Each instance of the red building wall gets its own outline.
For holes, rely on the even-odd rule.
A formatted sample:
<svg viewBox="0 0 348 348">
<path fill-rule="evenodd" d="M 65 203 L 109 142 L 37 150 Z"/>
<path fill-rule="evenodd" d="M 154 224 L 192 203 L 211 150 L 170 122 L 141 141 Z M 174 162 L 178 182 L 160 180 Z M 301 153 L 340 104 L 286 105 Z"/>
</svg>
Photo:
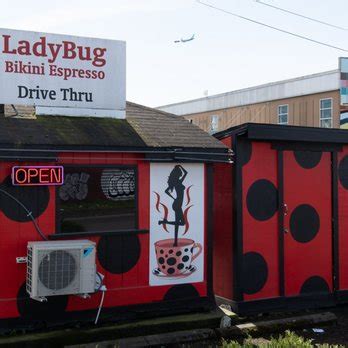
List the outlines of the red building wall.
<svg viewBox="0 0 348 348">
<path fill-rule="evenodd" d="M 277 192 L 278 183 L 277 178 L 277 152 L 271 148 L 270 143 L 260 142 L 251 142 L 246 146 L 251 148 L 246 152 L 251 155 L 243 157 L 247 159 L 243 162 L 242 175 L 242 190 L 243 210 L 242 214 L 243 220 L 243 268 L 242 272 L 244 300 L 254 300 L 264 298 L 269 298 L 279 296 L 278 247 L 278 235 Z"/>
<path fill-rule="evenodd" d="M 68 312 L 72 312 L 97 309 L 101 298 L 101 292 L 92 295 L 88 300 L 75 296 L 58 296 L 50 298 L 47 303 L 40 303 L 29 298 L 25 290 L 26 264 L 16 264 L 16 257 L 26 256 L 27 241 L 37 241 L 41 239 L 29 217 L 12 201 L 0 193 L 0 269 L 1 279 L 7 285 L 0 287 L 0 319 L 20 317 L 27 320 L 37 319 L 42 320 L 58 319 Z M 107 288 L 103 309 L 122 306 L 157 303 L 188 298 L 207 297 L 207 275 L 202 283 L 149 287 L 149 233 L 135 233 L 118 235 L 103 236 L 91 236 L 89 239 L 97 243 L 97 271 L 105 275 L 104 282 Z M 142 160 L 143 155 L 134 153 L 60 153 L 58 163 L 46 162 L 2 162 L 0 168 L 0 187 L 9 192 L 24 203 L 33 213 L 41 229 L 48 237 L 56 232 L 56 190 L 54 186 L 16 187 L 12 186 L 10 179 L 11 168 L 16 165 L 63 165 L 67 164 L 90 165 L 137 165 L 138 175 L 138 230 L 149 230 L 150 162 Z M 120 268 L 126 268 L 125 272 L 120 272 Z M 99 259 L 108 260 L 102 264 Z"/>
<path fill-rule="evenodd" d="M 339 266 L 339 290 L 348 290 L 348 221 L 348 147 L 346 144 L 343 148 L 343 151 L 339 152 L 337 160 L 338 164 L 338 217 L 339 215 L 338 223 L 338 227 L 339 233 L 338 238 L 338 242 L 339 250 L 338 248 Z"/>
<path fill-rule="evenodd" d="M 331 302 L 334 289 L 334 254 L 333 203 L 336 198 L 333 191 L 332 158 L 333 154 L 329 147 L 320 148 L 305 143 L 295 146 L 291 143 L 279 144 L 269 141 L 252 141 L 243 136 L 229 136 L 222 139 L 223 143 L 228 146 L 235 142 L 236 158 L 231 170 L 221 165 L 215 165 L 215 196 L 214 287 L 216 294 L 231 300 L 244 303 L 259 300 L 275 300 L 289 297 L 309 295 L 313 296 L 322 295 Z M 348 239 L 346 231 L 348 224 L 347 202 L 348 198 L 348 146 L 344 146 L 342 152 L 338 152 L 338 230 L 339 280 L 340 290 L 348 290 L 348 278 L 345 271 L 348 266 Z M 223 205 L 226 209 L 226 217 L 221 212 L 221 197 L 225 197 Z M 228 202 L 224 192 L 231 192 L 230 196 L 232 203 Z M 222 219 L 232 223 L 224 229 Z M 263 310 L 267 310 L 267 304 L 263 304 Z M 275 305 L 282 306 L 286 302 L 277 304 L 273 301 Z M 227 182 L 228 179 L 232 184 L 229 188 Z M 224 284 L 223 279 L 231 285 Z M 221 262 L 224 257 L 226 262 Z"/>
<path fill-rule="evenodd" d="M 233 250 L 232 233 L 232 201 L 232 168 L 230 164 L 214 164 L 214 220 L 213 255 L 213 263 L 214 267 L 213 278 L 214 290 L 215 294 L 221 297 L 229 299 L 233 298 L 233 256 L 231 250 Z"/>
</svg>

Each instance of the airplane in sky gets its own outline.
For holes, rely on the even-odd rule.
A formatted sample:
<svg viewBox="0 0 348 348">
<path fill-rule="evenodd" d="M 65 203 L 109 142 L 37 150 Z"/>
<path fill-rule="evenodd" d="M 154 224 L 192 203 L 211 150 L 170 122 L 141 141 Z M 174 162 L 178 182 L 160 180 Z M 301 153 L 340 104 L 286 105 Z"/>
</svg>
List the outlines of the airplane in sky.
<svg viewBox="0 0 348 348">
<path fill-rule="evenodd" d="M 192 37 L 188 38 L 189 39 L 185 39 L 181 38 L 180 40 L 175 40 L 174 43 L 185 43 L 191 41 L 195 39 L 195 34 L 193 34 Z"/>
</svg>

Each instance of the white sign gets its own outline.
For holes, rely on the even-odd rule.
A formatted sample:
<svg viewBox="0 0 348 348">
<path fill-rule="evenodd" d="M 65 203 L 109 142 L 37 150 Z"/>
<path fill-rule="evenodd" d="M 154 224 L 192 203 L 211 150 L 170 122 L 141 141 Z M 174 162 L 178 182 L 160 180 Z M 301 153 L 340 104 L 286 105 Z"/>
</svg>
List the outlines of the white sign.
<svg viewBox="0 0 348 348">
<path fill-rule="evenodd" d="M 162 164 L 152 163 L 150 169 L 150 190 L 151 194 L 150 203 L 150 270 L 149 281 L 151 286 L 200 282 L 204 280 L 204 164 Z"/>
<path fill-rule="evenodd" d="M 125 42 L 119 41 L 79 37 L 4 29 L 0 29 L 0 104 L 18 104 L 64 108 L 97 109 L 125 111 L 125 90 Z"/>
</svg>

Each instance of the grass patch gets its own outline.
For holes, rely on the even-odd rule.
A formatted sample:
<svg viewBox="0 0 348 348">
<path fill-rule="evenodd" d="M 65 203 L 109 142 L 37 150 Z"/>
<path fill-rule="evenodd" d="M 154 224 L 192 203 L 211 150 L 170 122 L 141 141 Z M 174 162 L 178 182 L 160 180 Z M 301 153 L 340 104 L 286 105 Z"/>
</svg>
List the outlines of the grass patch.
<svg viewBox="0 0 348 348">
<path fill-rule="evenodd" d="M 277 338 L 272 338 L 268 341 L 262 340 L 258 342 L 254 339 L 250 338 L 245 339 L 243 343 L 241 344 L 236 341 L 224 341 L 222 345 L 223 348 L 256 348 L 254 347 L 263 348 L 290 348 L 294 347 L 305 348 L 313 348 L 311 347 L 320 348 L 341 348 L 345 347 L 340 345 L 318 344 L 312 344 L 313 340 L 301 337 L 290 331 L 286 331 L 284 335 L 281 335 Z"/>
</svg>

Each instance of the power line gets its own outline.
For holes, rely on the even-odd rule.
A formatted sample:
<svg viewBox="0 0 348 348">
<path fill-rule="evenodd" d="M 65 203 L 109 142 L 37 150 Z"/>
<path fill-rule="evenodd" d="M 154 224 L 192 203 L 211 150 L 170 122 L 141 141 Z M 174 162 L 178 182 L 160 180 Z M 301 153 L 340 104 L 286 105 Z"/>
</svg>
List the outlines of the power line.
<svg viewBox="0 0 348 348">
<path fill-rule="evenodd" d="M 302 39 L 308 41 L 324 46 L 345 52 L 348 52 L 348 50 L 343 48 L 339 47 L 323 42 L 304 36 L 276 27 L 270 25 L 262 22 L 260 22 L 250 18 L 242 16 L 238 14 L 215 6 L 207 3 L 205 3 L 200 0 L 196 0 L 197 3 L 224 13 L 229 14 L 233 16 L 265 27 L 284 33 L 288 35 Z"/>
<path fill-rule="evenodd" d="M 256 3 L 273 8 L 283 12 L 287 13 L 315 22 L 331 27 L 342 30 L 347 31 L 348 29 L 343 27 L 339 26 L 323 21 L 316 19 L 315 18 L 306 16 L 299 13 L 288 10 L 284 8 L 279 7 L 268 3 L 266 3 L 261 0 L 254 0 Z"/>
</svg>

